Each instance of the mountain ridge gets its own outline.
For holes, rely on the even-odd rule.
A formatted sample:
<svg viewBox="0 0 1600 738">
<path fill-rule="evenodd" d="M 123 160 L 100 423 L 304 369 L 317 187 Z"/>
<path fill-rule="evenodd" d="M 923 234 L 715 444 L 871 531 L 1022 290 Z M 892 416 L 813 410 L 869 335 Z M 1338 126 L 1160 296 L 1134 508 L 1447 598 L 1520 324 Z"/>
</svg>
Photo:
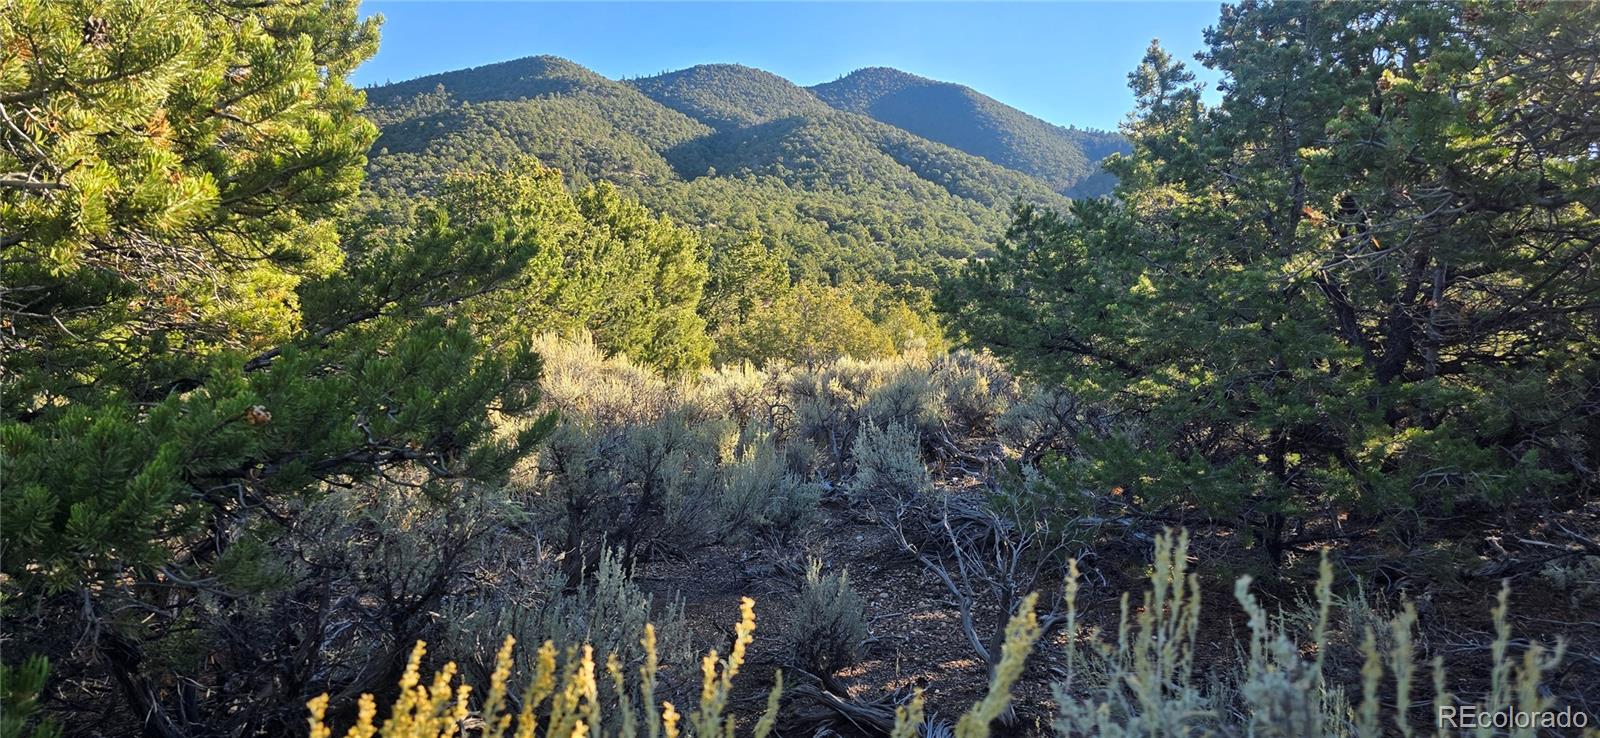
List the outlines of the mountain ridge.
<svg viewBox="0 0 1600 738">
<path fill-rule="evenodd" d="M 1055 191 L 1072 196 L 1097 196 L 1109 190 L 1109 179 L 1098 172 L 1098 161 L 1109 154 L 1128 150 L 1120 136 L 1107 132 L 1058 126 L 960 84 L 930 79 L 889 67 L 866 67 L 852 72 L 836 80 L 807 88 L 833 107 L 861 114 L 1046 181 Z"/>
<path fill-rule="evenodd" d="M 364 88 L 370 104 L 380 107 L 445 86 L 454 99 L 464 102 L 511 101 L 563 95 L 582 88 L 606 87 L 613 97 L 626 97 L 625 89 L 648 98 L 679 115 L 719 132 L 771 122 L 781 117 L 825 114 L 825 108 L 858 114 L 1038 179 L 1055 191 L 1073 198 L 1107 195 L 1113 180 L 1097 168 L 1100 158 L 1128 148 L 1117 133 L 1053 124 L 960 84 L 932 79 L 890 67 L 869 65 L 832 81 L 806 87 L 756 67 L 727 63 L 702 64 L 649 76 L 612 80 L 570 60 L 550 55 L 538 55 L 422 76 L 415 79 Z M 733 90 L 747 94 L 743 100 L 730 99 Z"/>
<path fill-rule="evenodd" d="M 868 277 L 892 284 L 930 286 L 942 264 L 985 254 L 1004 231 L 1014 202 L 1065 208 L 1069 200 L 1046 180 L 858 112 L 831 105 L 814 91 L 757 68 L 728 64 L 701 65 L 649 77 L 613 80 L 558 56 L 534 56 L 367 88 L 368 114 L 381 128 L 369 158 L 369 186 L 376 196 L 426 194 L 452 170 L 496 168 L 528 155 L 563 172 L 573 188 L 608 181 L 653 209 L 700 229 L 713 249 L 724 248 L 744 233 L 755 232 L 788 255 L 796 275 L 840 284 Z M 1079 170 L 1061 175 L 1080 183 L 1094 174 Z"/>
</svg>

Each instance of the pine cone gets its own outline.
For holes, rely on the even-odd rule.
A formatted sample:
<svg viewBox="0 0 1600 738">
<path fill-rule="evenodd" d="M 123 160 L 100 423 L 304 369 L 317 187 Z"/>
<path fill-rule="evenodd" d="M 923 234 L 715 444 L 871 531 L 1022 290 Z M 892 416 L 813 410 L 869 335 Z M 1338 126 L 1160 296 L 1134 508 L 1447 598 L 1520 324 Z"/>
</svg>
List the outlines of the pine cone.
<svg viewBox="0 0 1600 738">
<path fill-rule="evenodd" d="M 270 422 L 272 415 L 263 405 L 255 405 L 248 409 L 245 414 L 245 419 L 248 424 L 255 426 L 263 426 Z"/>
<path fill-rule="evenodd" d="M 91 16 L 85 20 L 82 29 L 82 43 L 99 48 L 109 45 L 111 39 L 109 34 L 110 28 L 109 23 L 102 18 Z"/>
</svg>

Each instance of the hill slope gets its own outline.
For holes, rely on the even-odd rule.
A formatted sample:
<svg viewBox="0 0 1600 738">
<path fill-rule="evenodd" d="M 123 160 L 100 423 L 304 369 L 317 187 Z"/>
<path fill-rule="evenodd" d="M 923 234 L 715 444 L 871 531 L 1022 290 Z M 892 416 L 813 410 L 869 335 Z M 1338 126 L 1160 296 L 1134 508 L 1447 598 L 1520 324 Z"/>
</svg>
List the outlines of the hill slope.
<svg viewBox="0 0 1600 738">
<path fill-rule="evenodd" d="M 600 180 L 613 182 L 651 207 L 700 228 L 714 248 L 736 241 L 742 233 L 759 228 L 771 245 L 787 251 L 797 274 L 839 283 L 871 276 L 894 283 L 929 285 L 941 263 L 982 253 L 1005 228 L 1010 204 L 1019 200 L 1061 207 L 1067 201 L 1045 180 L 859 113 L 833 107 L 809 90 L 767 72 L 737 65 L 706 65 L 654 77 L 618 82 L 556 57 L 532 57 L 367 89 L 370 114 L 383 130 L 370 159 L 370 186 L 378 197 L 426 192 L 450 170 L 492 168 L 526 154 L 563 171 L 576 186 Z"/>
<path fill-rule="evenodd" d="M 960 85 L 928 79 L 890 68 L 874 67 L 858 70 L 838 80 L 809 88 L 821 99 L 835 108 L 865 115 L 926 138 L 1038 178 L 1058 192 L 1072 196 L 1097 196 L 1109 192 L 1110 178 L 1098 174 L 1097 162 L 1109 153 L 1128 150 L 1121 137 L 1113 133 L 1056 126 Z"/>
<path fill-rule="evenodd" d="M 719 130 L 728 130 L 795 116 L 820 116 L 829 113 L 829 107 L 809 91 L 769 72 L 740 65 L 724 64 L 706 64 L 652 77 L 630 80 L 626 83 L 659 103 Z"/>
</svg>

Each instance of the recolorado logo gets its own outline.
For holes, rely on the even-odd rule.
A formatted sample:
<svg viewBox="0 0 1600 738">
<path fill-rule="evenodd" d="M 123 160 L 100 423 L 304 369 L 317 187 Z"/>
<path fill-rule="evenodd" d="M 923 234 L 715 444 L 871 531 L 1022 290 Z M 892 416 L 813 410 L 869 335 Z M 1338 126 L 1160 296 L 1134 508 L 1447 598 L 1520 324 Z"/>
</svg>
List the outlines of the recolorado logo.
<svg viewBox="0 0 1600 738">
<path fill-rule="evenodd" d="M 1482 707 L 1468 704 L 1459 706 L 1442 706 L 1438 709 L 1436 727 L 1473 729 L 1480 728 L 1508 729 L 1515 728 L 1584 728 L 1590 724 L 1590 716 L 1586 713 L 1568 706 L 1561 710 L 1529 711 L 1510 709 L 1491 711 Z"/>
</svg>

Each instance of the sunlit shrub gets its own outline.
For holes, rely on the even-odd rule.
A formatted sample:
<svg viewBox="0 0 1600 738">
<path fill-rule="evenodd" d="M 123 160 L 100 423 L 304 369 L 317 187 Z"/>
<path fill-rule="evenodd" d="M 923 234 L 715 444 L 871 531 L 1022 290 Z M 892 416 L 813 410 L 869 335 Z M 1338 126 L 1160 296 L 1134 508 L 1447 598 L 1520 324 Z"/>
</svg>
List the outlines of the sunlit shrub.
<svg viewBox="0 0 1600 738">
<path fill-rule="evenodd" d="M 785 394 L 794 415 L 793 436 L 814 444 L 823 451 L 835 470 L 842 468 L 849 453 L 871 391 L 881 383 L 887 372 L 885 363 L 842 359 L 820 368 L 796 370 L 788 378 Z"/>
<path fill-rule="evenodd" d="M 359 700 L 356 721 L 344 735 L 349 738 L 453 738 L 469 724 L 479 726 L 485 738 L 582 738 L 614 735 L 620 738 L 656 737 L 734 738 L 737 718 L 728 712 L 732 683 L 743 666 L 755 627 L 754 601 L 744 597 L 730 652 L 724 660 L 714 649 L 702 659 L 699 708 L 686 717 L 669 701 L 658 699 L 657 637 L 653 626 L 644 625 L 640 646 L 644 655 L 636 684 L 629 685 L 621 661 L 608 653 L 601 668 L 591 645 L 561 650 L 548 640 L 537 650 L 531 674 L 515 703 L 510 699 L 516 639 L 508 636 L 498 651 L 480 708 L 472 709 L 472 686 L 456 683 L 457 666 L 448 662 L 424 685 L 420 668 L 426 645 L 418 641 L 399 682 L 399 695 L 380 723 L 375 697 L 365 693 Z M 986 695 L 961 716 L 954 729 L 955 738 L 987 738 L 993 721 L 1010 707 L 1012 688 L 1022 674 L 1026 658 L 1043 631 L 1033 609 L 1036 598 L 1030 595 L 1007 625 L 1003 657 L 991 675 Z M 898 710 L 890 738 L 914 738 L 924 723 L 923 699 L 920 692 Z M 764 710 L 749 729 L 753 738 L 764 738 L 774 732 L 783 688 L 782 672 L 777 673 Z M 330 738 L 334 730 L 326 723 L 330 699 L 325 694 L 308 701 L 310 738 Z M 616 692 L 616 700 L 604 700 L 598 688 L 600 667 Z"/>
<path fill-rule="evenodd" d="M 939 424 L 941 411 L 930 373 L 925 363 L 919 361 L 899 364 L 868 389 L 862 416 L 865 421 L 882 427 L 899 426 L 918 430 L 919 436 L 925 435 Z"/>
<path fill-rule="evenodd" d="M 1302 640 L 1284 616 L 1273 616 L 1250 592 L 1250 577 L 1239 578 L 1234 593 L 1248 617 L 1248 631 L 1236 669 L 1218 668 L 1203 680 L 1197 672 L 1197 635 L 1200 619 L 1200 594 L 1197 576 L 1188 572 L 1187 534 L 1158 536 L 1149 589 L 1136 609 L 1125 593 L 1114 642 L 1096 631 L 1067 649 L 1067 679 L 1054 687 L 1058 709 L 1054 727 L 1059 735 L 1121 737 L 1192 735 L 1241 735 L 1294 737 L 1353 736 L 1378 738 L 1397 728 L 1403 736 L 1430 732 L 1435 720 L 1416 720 L 1412 691 L 1420 677 L 1414 640 L 1415 610 L 1409 605 L 1382 627 L 1388 631 L 1383 647 L 1376 627 L 1365 630 L 1358 701 L 1324 675 L 1333 598 L 1331 565 L 1324 559 Z M 1508 590 L 1503 587 L 1494 614 L 1496 638 L 1490 648 L 1492 662 L 1490 691 L 1479 703 L 1492 712 L 1511 710 L 1535 714 L 1551 707 L 1540 687 L 1541 676 L 1559 664 L 1565 649 L 1559 643 L 1552 651 L 1532 643 L 1518 660 L 1509 656 Z M 1456 697 L 1446 691 L 1442 660 L 1435 658 L 1431 664 L 1434 706 L 1457 705 Z M 1076 568 L 1074 564 L 1067 590 L 1069 632 L 1076 633 Z M 1519 728 L 1505 733 L 1520 738 L 1534 738 L 1538 728 Z"/>
<path fill-rule="evenodd" d="M 613 651 L 597 663 L 593 644 L 559 649 L 549 640 L 539 648 L 519 700 L 510 700 L 516 638 L 508 636 L 498 650 L 486 693 L 478 710 L 471 709 L 472 686 L 456 683 L 457 664 L 447 662 L 425 686 L 420 666 L 427 649 L 418 641 L 399 683 L 399 695 L 382 723 L 378 722 L 376 701 L 369 693 L 360 698 L 356 722 L 346 734 L 347 738 L 369 738 L 380 733 L 386 738 L 452 738 L 475 716 L 485 738 L 521 737 L 578 738 L 614 735 L 624 738 L 647 736 L 734 736 L 733 717 L 726 714 L 733 680 L 744 664 L 746 648 L 752 642 L 755 621 L 753 601 L 745 597 L 730 653 L 722 660 L 714 649 L 703 658 L 700 707 L 685 718 L 670 701 L 657 701 L 658 662 L 656 630 L 646 623 L 638 648 L 643 653 L 636 682 L 630 685 L 626 666 Z M 308 702 L 310 738 L 330 738 L 332 730 L 326 723 L 329 696 L 323 695 Z M 782 688 L 781 672 L 767 700 L 767 708 L 750 733 L 755 738 L 764 738 L 773 731 Z M 599 669 L 603 669 L 616 698 L 601 698 Z"/>
</svg>

